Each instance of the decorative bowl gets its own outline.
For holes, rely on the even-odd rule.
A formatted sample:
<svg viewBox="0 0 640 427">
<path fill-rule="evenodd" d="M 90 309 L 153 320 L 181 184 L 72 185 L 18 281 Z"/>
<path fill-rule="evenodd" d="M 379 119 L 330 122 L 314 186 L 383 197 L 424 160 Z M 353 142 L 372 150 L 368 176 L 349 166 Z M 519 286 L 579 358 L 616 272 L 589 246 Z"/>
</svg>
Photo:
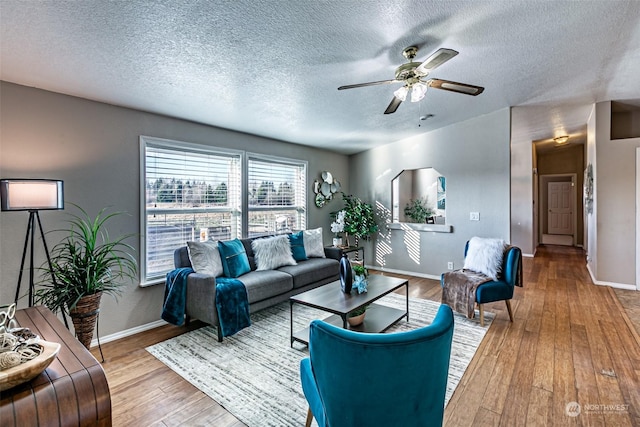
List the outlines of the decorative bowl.
<svg viewBox="0 0 640 427">
<path fill-rule="evenodd" d="M 0 392 L 7 390 L 15 386 L 31 380 L 44 371 L 56 357 L 61 347 L 59 343 L 50 342 L 42 340 L 36 342 L 43 347 L 42 353 L 33 359 L 11 368 L 0 371 Z"/>
</svg>

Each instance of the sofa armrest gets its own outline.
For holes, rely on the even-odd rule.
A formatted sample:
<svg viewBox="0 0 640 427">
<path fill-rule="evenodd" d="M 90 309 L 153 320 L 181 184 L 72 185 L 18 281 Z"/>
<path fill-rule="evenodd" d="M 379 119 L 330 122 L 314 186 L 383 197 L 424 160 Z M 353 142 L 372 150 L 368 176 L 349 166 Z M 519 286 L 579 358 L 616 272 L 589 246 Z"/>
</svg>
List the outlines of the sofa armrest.
<svg viewBox="0 0 640 427">
<path fill-rule="evenodd" d="M 198 319 L 206 323 L 217 326 L 218 324 L 218 319 L 215 301 L 216 291 L 216 281 L 214 276 L 197 273 L 193 273 L 188 276 L 187 281 L 186 315 Z"/>
<path fill-rule="evenodd" d="M 324 247 L 325 256 L 328 258 L 337 259 L 335 260 L 340 260 L 342 256 L 342 249 L 337 247 L 329 246 L 328 247 Z"/>
</svg>

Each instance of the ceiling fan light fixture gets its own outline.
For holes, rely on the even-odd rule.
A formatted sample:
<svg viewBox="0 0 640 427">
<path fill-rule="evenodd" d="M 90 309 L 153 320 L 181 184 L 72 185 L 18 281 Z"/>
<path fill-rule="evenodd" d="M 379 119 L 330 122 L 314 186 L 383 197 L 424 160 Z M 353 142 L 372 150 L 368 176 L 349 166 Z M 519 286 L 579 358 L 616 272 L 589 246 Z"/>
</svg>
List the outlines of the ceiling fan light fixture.
<svg viewBox="0 0 640 427">
<path fill-rule="evenodd" d="M 569 136 L 567 135 L 562 135 L 564 136 L 559 136 L 554 138 L 553 140 L 554 140 L 556 144 L 561 145 L 567 143 L 569 139 Z"/>
<path fill-rule="evenodd" d="M 394 92 L 395 97 L 399 99 L 401 101 L 405 101 L 409 90 L 407 86 L 402 86 Z"/>
<path fill-rule="evenodd" d="M 413 85 L 412 88 L 411 98 L 411 102 L 418 102 L 424 98 L 428 88 L 428 85 L 424 84 L 425 83 L 418 82 Z"/>
</svg>

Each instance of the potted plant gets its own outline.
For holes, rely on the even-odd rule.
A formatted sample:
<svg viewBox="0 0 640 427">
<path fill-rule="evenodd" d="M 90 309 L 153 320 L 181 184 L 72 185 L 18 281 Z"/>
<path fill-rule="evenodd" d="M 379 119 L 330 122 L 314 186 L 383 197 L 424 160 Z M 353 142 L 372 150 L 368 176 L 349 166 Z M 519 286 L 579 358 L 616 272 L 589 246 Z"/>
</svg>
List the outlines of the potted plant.
<svg viewBox="0 0 640 427">
<path fill-rule="evenodd" d="M 348 235 L 353 235 L 356 240 L 355 244 L 358 245 L 358 239 L 363 239 L 368 240 L 372 234 L 378 232 L 378 226 L 374 214 L 373 207 L 356 196 L 343 194 L 343 199 L 345 203 L 344 212 L 344 231 L 347 236 L 347 240 L 346 244 L 348 245 Z"/>
<path fill-rule="evenodd" d="M 55 230 L 67 233 L 66 237 L 51 250 L 51 267 L 48 263 L 41 267 L 42 273 L 41 287 L 35 292 L 36 302 L 43 304 L 55 312 L 59 310 L 72 318 L 76 335 L 85 347 L 89 348 L 99 310 L 100 300 L 103 293 L 116 297 L 121 293 L 121 289 L 128 281 L 137 279 L 137 264 L 134 255 L 135 249 L 124 241 L 133 235 L 125 235 L 112 239 L 106 228 L 106 223 L 123 212 L 106 213 L 106 208 L 101 210 L 95 218 L 91 218 L 82 208 L 76 206 L 80 211 L 80 215 L 70 214 L 71 218 L 68 222 L 70 226 L 68 230 Z M 48 279 L 54 278 L 53 283 Z"/>
<path fill-rule="evenodd" d="M 434 211 L 428 203 L 428 197 L 423 197 L 425 198 L 411 199 L 406 205 L 404 209 L 405 217 L 409 218 L 413 223 L 425 223 L 430 218 L 434 216 Z"/>
<path fill-rule="evenodd" d="M 364 265 L 355 263 L 351 266 L 355 274 L 355 276 L 361 276 L 365 279 L 368 275 L 368 271 L 366 267 Z"/>
<path fill-rule="evenodd" d="M 340 247 L 342 244 L 342 240 L 341 233 L 344 232 L 345 218 L 345 214 L 344 210 L 342 210 L 337 212 L 333 212 L 330 214 L 334 221 L 331 224 L 331 230 L 334 234 L 333 243 L 332 241 L 334 247 Z"/>
<path fill-rule="evenodd" d="M 348 313 L 347 318 L 347 322 L 352 326 L 357 326 L 363 323 L 368 305 L 366 305 L 351 311 L 351 312 Z"/>
</svg>

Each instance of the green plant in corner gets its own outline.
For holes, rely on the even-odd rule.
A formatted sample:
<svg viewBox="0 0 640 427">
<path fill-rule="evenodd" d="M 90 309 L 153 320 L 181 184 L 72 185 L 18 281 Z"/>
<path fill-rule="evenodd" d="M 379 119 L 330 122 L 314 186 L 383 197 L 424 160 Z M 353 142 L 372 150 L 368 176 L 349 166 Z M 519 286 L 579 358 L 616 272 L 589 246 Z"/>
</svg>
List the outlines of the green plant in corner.
<svg viewBox="0 0 640 427">
<path fill-rule="evenodd" d="M 425 198 L 411 199 L 406 205 L 404 209 L 405 217 L 409 218 L 413 223 L 425 223 L 427 219 L 434 215 L 434 211 L 428 203 L 428 197 L 423 197 Z"/>
<path fill-rule="evenodd" d="M 137 266 L 133 247 L 124 241 L 134 235 L 128 234 L 112 239 L 106 228 L 106 223 L 123 212 L 107 213 L 105 207 L 93 219 L 81 208 L 75 205 L 80 210 L 80 215 L 70 214 L 71 218 L 68 222 L 70 226 L 68 230 L 57 230 L 53 231 L 67 233 L 61 242 L 54 246 L 51 252 L 51 270 L 48 264 L 41 266 L 42 277 L 35 295 L 36 302 L 43 304 L 53 311 L 60 311 L 71 316 L 79 338 L 87 348 L 93 334 L 93 326 L 90 331 L 88 342 L 83 341 L 78 333 L 80 326 L 76 325 L 74 314 L 83 304 L 83 299 L 94 297 L 99 307 L 99 299 L 103 293 L 117 297 L 124 285 L 132 280 L 137 280 Z M 92 314 L 80 313 L 85 317 L 98 312 L 97 306 Z M 49 280 L 53 275 L 54 283 Z"/>
<path fill-rule="evenodd" d="M 344 213 L 344 232 L 355 237 L 357 239 L 369 240 L 370 236 L 378 231 L 378 226 L 375 217 L 372 205 L 368 204 L 357 197 L 352 195 L 347 195 L 343 193 L 343 201 L 345 202 Z"/>
</svg>

